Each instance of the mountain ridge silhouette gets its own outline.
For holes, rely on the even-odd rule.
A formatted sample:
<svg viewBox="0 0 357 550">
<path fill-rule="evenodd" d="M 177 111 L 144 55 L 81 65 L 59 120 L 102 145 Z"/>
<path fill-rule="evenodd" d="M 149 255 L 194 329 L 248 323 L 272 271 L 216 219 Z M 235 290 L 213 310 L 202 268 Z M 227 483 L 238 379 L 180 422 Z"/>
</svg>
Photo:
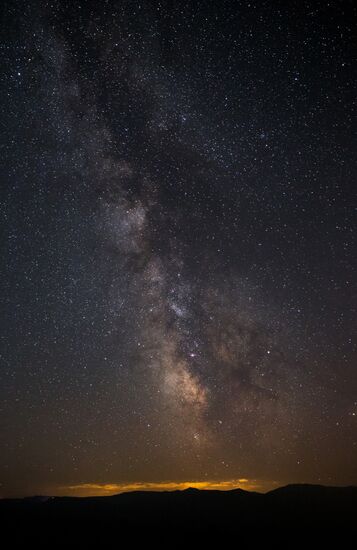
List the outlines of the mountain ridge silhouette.
<svg viewBox="0 0 357 550">
<path fill-rule="evenodd" d="M 92 537 L 113 536 L 118 532 L 123 536 L 154 536 L 190 536 L 208 540 L 215 535 L 222 537 L 239 534 L 240 540 L 249 536 L 256 540 L 269 536 L 306 536 L 313 531 L 320 541 L 325 538 L 329 540 L 334 533 L 340 537 L 349 533 L 356 533 L 357 501 L 357 486 L 339 487 L 303 484 L 290 484 L 265 493 L 251 492 L 239 488 L 225 491 L 190 488 L 173 491 L 134 491 L 108 496 L 78 497 L 37 495 L 29 498 L 0 500 L 0 523 L 13 534 L 19 532 L 37 534 L 45 529 L 58 535 L 68 532 L 76 533 L 79 539 L 91 541 Z"/>
<path fill-rule="evenodd" d="M 146 495 L 182 494 L 222 494 L 261 495 L 265 496 L 275 494 L 309 491 L 313 492 L 322 491 L 324 492 L 339 491 L 343 492 L 348 491 L 357 491 L 357 485 L 349 485 L 341 486 L 303 483 L 297 484 L 292 483 L 278 487 L 266 492 L 262 492 L 243 489 L 239 487 L 225 490 L 217 489 L 201 489 L 194 487 L 188 487 L 184 489 L 150 490 L 134 490 L 121 492 L 110 495 L 104 495 L 82 496 L 64 495 L 58 496 L 54 495 L 38 494 L 21 497 L 0 497 L 0 503 L 4 502 L 15 501 L 37 502 L 41 503 L 56 499 L 74 499 L 78 500 L 95 499 L 110 499 L 124 496 L 125 495 Z"/>
</svg>

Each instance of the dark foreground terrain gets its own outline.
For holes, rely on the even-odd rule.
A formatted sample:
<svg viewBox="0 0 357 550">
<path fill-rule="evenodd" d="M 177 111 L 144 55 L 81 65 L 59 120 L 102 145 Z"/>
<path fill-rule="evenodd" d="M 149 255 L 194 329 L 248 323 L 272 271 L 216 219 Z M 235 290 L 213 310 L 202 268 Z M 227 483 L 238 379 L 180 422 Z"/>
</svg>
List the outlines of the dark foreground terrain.
<svg viewBox="0 0 357 550">
<path fill-rule="evenodd" d="M 352 536 L 352 545 L 356 544 L 357 522 L 357 487 L 338 488 L 309 485 L 291 485 L 263 494 L 243 491 L 239 489 L 225 492 L 190 489 L 170 492 L 132 492 L 109 497 L 76 498 L 70 497 L 38 497 L 22 499 L 0 500 L 0 517 L 2 533 L 10 533 L 12 538 L 35 536 L 39 543 L 44 542 L 49 546 L 59 539 L 88 541 L 113 539 L 117 542 L 109 547 L 127 547 L 122 543 L 128 535 L 132 542 L 154 536 L 159 544 L 190 536 L 207 541 L 218 535 L 221 540 L 229 535 L 233 535 L 229 546 L 241 547 L 241 541 L 287 536 L 290 543 L 300 536 L 310 537 L 312 532 L 321 540 L 336 537 Z"/>
</svg>

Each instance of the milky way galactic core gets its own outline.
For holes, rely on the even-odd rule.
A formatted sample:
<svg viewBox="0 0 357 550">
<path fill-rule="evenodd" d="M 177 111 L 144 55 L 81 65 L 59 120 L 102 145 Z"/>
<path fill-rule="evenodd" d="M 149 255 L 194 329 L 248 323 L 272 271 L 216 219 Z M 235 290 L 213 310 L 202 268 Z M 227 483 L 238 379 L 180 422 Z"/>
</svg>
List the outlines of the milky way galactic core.
<svg viewBox="0 0 357 550">
<path fill-rule="evenodd" d="M 343 485 L 357 483 L 356 266 L 356 117 L 356 64 L 352 45 L 356 9 L 351 2 L 144 1 L 4 2 L 2 22 L 1 145 L 1 288 L 0 399 L 1 413 L 0 496 L 35 494 L 106 494 L 136 488 L 230 488 L 238 486 L 262 490 L 294 481 Z"/>
</svg>

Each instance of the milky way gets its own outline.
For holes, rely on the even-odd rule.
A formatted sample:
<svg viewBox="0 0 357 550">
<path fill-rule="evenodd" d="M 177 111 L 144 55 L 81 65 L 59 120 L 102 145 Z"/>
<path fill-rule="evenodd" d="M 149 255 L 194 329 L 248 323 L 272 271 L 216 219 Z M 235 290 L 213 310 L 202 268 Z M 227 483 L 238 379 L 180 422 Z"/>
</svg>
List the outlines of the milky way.
<svg viewBox="0 0 357 550">
<path fill-rule="evenodd" d="M 289 482 L 356 483 L 357 415 L 356 337 L 356 207 L 353 190 L 356 168 L 353 140 L 355 114 L 351 19 L 356 14 L 350 2 L 272 4 L 249 2 L 151 2 L 5 2 L 2 99 L 3 153 L 1 215 L 2 222 L 1 405 L 1 495 L 41 492 L 91 494 L 141 487 L 183 487 L 186 482 L 226 488 L 240 484 L 263 488 Z"/>
</svg>

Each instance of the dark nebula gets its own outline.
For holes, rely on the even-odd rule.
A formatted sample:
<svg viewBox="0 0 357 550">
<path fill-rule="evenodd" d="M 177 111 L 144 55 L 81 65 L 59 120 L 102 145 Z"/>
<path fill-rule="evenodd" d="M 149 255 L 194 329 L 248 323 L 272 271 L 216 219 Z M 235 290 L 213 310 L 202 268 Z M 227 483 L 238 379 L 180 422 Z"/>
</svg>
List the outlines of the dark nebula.
<svg viewBox="0 0 357 550">
<path fill-rule="evenodd" d="M 1 411 L 0 496 L 35 494 L 104 494 L 135 486 L 160 488 L 188 483 L 199 486 L 267 488 L 288 483 L 357 484 L 356 264 L 356 60 L 353 45 L 357 11 L 352 1 L 151 1 L 33 1 L 2 2 L 1 162 L 1 294 L 0 405 Z"/>
</svg>

